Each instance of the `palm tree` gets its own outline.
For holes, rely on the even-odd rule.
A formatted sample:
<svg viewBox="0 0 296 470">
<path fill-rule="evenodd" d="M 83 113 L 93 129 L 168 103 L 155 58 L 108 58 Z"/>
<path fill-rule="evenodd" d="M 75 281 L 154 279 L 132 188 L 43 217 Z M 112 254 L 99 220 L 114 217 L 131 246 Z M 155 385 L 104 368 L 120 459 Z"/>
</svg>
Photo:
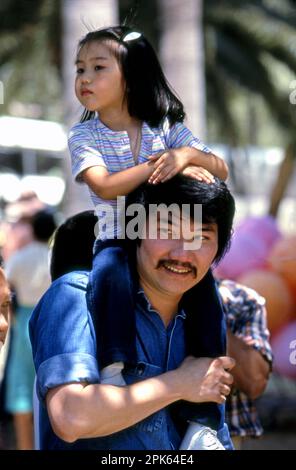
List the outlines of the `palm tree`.
<svg viewBox="0 0 296 470">
<path fill-rule="evenodd" d="M 160 38 L 160 53 L 161 61 L 167 77 L 184 104 L 187 117 L 188 125 L 195 135 L 205 140 L 206 132 L 205 88 L 204 59 L 204 50 L 202 28 L 202 10 L 203 4 L 202 0 L 186 0 L 181 2 L 178 0 L 158 0 L 159 7 L 160 19 L 162 27 Z"/>
<path fill-rule="evenodd" d="M 41 117 L 45 119 L 60 118 L 58 99 L 61 90 L 58 70 L 56 66 L 59 62 L 60 55 L 59 48 L 60 38 L 59 0 L 29 0 L 22 2 L 15 0 L 10 0 L 1 5 L 0 26 L 0 79 L 3 83 L 4 93 L 4 102 L 0 107 L 0 114 L 10 113 L 17 102 L 35 105 L 30 107 L 31 117 Z"/>
<path fill-rule="evenodd" d="M 255 95 L 262 97 L 270 110 L 270 114 L 275 121 L 285 143 L 285 155 L 274 187 L 271 195 L 269 213 L 275 217 L 292 173 L 291 171 L 296 155 L 296 143 L 295 130 L 296 116 L 295 107 L 290 103 L 289 96 L 291 90 L 287 85 L 285 90 L 280 88 L 278 78 L 273 78 L 274 63 L 282 63 L 295 74 L 296 70 L 296 58 L 295 54 L 296 42 L 295 30 L 296 24 L 295 2 L 287 0 L 276 2 L 269 0 L 240 1 L 228 0 L 221 1 L 207 0 L 204 4 L 204 20 L 206 55 L 206 78 L 209 108 L 219 118 L 220 130 L 226 141 L 234 145 L 242 141 L 242 136 L 237 124 L 236 111 L 233 105 L 236 94 L 246 90 L 250 99 Z"/>
</svg>

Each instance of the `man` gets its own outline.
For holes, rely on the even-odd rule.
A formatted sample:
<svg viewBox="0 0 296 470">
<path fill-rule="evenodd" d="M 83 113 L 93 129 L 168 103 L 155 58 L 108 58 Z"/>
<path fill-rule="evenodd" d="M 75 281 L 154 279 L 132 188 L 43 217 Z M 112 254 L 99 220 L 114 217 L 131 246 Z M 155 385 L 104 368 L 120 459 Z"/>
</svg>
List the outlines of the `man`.
<svg viewBox="0 0 296 470">
<path fill-rule="evenodd" d="M 232 439 L 237 449 L 241 448 L 242 440 L 247 437 L 259 437 L 263 431 L 254 402 L 263 392 L 267 383 L 272 364 L 272 353 L 269 339 L 270 335 L 267 326 L 267 318 L 264 299 L 255 291 L 232 280 L 218 280 L 217 284 L 223 303 L 227 326 L 227 347 L 228 355 L 236 360 L 236 366 L 231 370 L 234 380 L 231 392 L 226 401 L 226 419 Z M 72 271 L 82 270 L 91 271 L 93 255 L 92 251 L 95 240 L 94 230 L 97 222 L 97 218 L 92 211 L 85 211 L 66 220 L 58 229 L 55 234 L 51 262 L 51 275 L 53 280 Z M 79 242 L 84 239 L 83 245 Z"/>
<path fill-rule="evenodd" d="M 228 372 L 235 364 L 230 357 L 221 357 L 216 359 L 187 357 L 184 326 L 186 315 L 180 307 L 185 292 L 198 283 L 208 270 L 214 260 L 222 256 L 229 243 L 234 212 L 234 201 L 225 184 L 217 180 L 212 186 L 179 176 L 161 185 L 146 185 L 136 191 L 128 202 L 141 204 L 149 216 L 149 204 L 189 203 L 190 211 L 196 203 L 203 203 L 203 215 L 202 224 L 189 219 L 190 230 L 184 235 L 180 218 L 169 220 L 166 240 L 161 235 L 163 229 L 161 219 L 145 219 L 147 232 L 152 226 L 157 237 L 153 239 L 142 237 L 136 249 L 135 267 L 139 276 L 139 289 L 136 296 L 137 365 L 125 368 L 124 377 L 127 386 L 119 387 L 100 383 L 99 369 L 96 359 L 96 344 L 94 328 L 90 315 L 85 306 L 85 295 L 88 273 L 78 271 L 62 276 L 54 282 L 33 313 L 30 324 L 30 331 L 37 377 L 37 389 L 40 399 L 45 402 L 47 408 L 41 408 L 41 449 L 170 450 L 179 448 L 182 438 L 180 430 L 173 417 L 170 405 L 184 400 L 197 403 L 215 402 L 223 405 L 232 385 L 232 377 Z M 220 438 L 227 446 L 227 429 L 221 428 Z M 179 239 L 173 236 L 174 229 L 181 229 Z M 185 249 L 185 243 L 192 243 L 192 249 Z M 201 247 L 197 250 L 195 241 L 201 241 Z"/>
</svg>

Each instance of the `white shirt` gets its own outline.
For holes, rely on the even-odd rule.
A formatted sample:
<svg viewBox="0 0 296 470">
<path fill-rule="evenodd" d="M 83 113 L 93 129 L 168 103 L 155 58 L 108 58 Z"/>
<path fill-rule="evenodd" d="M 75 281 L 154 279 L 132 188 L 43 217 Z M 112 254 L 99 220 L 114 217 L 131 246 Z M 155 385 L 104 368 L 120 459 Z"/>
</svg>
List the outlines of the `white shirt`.
<svg viewBox="0 0 296 470">
<path fill-rule="evenodd" d="M 48 257 L 48 247 L 46 243 L 35 241 L 33 241 L 12 255 L 8 260 L 5 269 L 6 275 L 9 282 L 12 285 L 16 292 L 18 303 L 23 306 L 35 306 L 41 297 L 48 288 L 51 282 L 49 270 Z"/>
</svg>

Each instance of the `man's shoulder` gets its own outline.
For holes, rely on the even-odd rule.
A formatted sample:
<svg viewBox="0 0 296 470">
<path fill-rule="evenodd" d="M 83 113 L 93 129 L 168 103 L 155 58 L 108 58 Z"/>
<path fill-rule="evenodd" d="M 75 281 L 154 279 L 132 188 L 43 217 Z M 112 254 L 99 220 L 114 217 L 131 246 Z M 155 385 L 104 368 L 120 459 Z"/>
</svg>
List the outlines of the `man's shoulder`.
<svg viewBox="0 0 296 470">
<path fill-rule="evenodd" d="M 63 286 L 70 286 L 74 287 L 76 286 L 83 289 L 86 289 L 89 277 L 89 271 L 83 270 L 76 270 L 78 271 L 73 271 L 65 274 L 61 276 L 52 282 L 50 289 L 54 290 L 58 290 L 59 289 Z"/>
<path fill-rule="evenodd" d="M 74 272 L 67 273 L 54 280 L 48 289 L 44 294 L 35 308 L 34 313 L 42 309 L 44 305 L 51 305 L 52 303 L 58 296 L 65 301 L 68 296 L 74 295 L 70 292 L 77 291 L 75 292 L 81 291 L 85 294 L 89 276 L 89 271 L 72 271 Z"/>
<path fill-rule="evenodd" d="M 221 280 L 217 282 L 218 288 L 223 300 L 225 301 L 234 302 L 248 301 L 257 303 L 261 305 L 265 304 L 264 298 L 253 289 L 237 282 L 232 280 Z"/>
<path fill-rule="evenodd" d="M 38 325 L 42 324 L 45 320 L 48 324 L 55 321 L 59 318 L 64 321 L 65 320 L 66 312 L 71 310 L 71 316 L 74 318 L 81 315 L 84 311 L 83 306 L 83 301 L 85 297 L 89 274 L 89 271 L 73 271 L 75 272 L 68 273 L 56 279 L 41 298 L 32 313 L 30 321 L 30 329 L 34 329 Z"/>
</svg>

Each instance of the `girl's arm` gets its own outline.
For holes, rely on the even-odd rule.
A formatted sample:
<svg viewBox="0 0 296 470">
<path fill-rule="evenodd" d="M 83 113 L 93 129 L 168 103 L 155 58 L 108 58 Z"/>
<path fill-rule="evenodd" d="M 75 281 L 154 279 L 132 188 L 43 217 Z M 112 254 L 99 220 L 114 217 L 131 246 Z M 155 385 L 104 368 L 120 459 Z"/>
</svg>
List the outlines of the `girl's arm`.
<svg viewBox="0 0 296 470">
<path fill-rule="evenodd" d="M 154 156 L 154 159 L 119 172 L 113 174 L 109 174 L 105 167 L 99 166 L 94 166 L 87 169 L 82 173 L 82 177 L 85 182 L 97 196 L 107 200 L 114 199 L 118 196 L 124 196 L 128 194 L 150 178 L 154 170 L 155 161 L 159 158 L 159 154 Z"/>
<path fill-rule="evenodd" d="M 149 157 L 150 161 L 154 161 L 154 171 L 149 179 L 149 182 L 155 184 L 166 181 L 189 166 L 193 166 L 202 167 L 215 176 L 223 180 L 226 180 L 228 173 L 228 168 L 226 163 L 222 159 L 211 153 L 206 153 L 193 147 L 184 147 L 167 149 L 156 162 L 154 156 Z"/>
<path fill-rule="evenodd" d="M 215 176 L 224 181 L 228 178 L 228 167 L 225 161 L 219 157 L 212 153 L 206 153 L 193 147 L 184 147 L 176 150 L 180 150 L 180 154 L 182 155 L 182 151 L 187 153 L 189 157 L 190 161 L 189 165 L 200 166 L 207 170 Z"/>
</svg>

